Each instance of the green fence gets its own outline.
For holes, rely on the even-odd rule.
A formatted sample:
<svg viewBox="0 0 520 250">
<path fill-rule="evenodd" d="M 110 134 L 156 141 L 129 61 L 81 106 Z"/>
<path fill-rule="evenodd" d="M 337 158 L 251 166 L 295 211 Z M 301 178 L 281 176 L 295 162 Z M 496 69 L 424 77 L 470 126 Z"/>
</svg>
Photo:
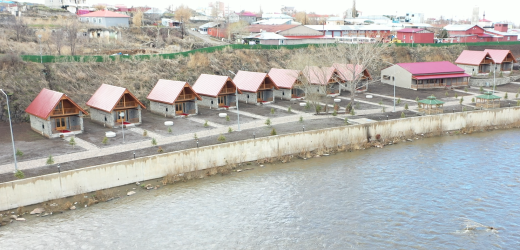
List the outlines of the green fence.
<svg viewBox="0 0 520 250">
<path fill-rule="evenodd" d="M 310 46 L 322 46 L 326 44 L 311 44 L 289 45 L 257 45 L 235 44 L 229 45 L 217 46 L 204 48 L 183 52 L 167 54 L 137 55 L 131 55 L 111 56 L 107 55 L 97 56 L 55 56 L 23 55 L 21 56 L 24 61 L 49 63 L 60 62 L 102 62 L 112 60 L 123 60 L 127 59 L 136 60 L 148 60 L 152 58 L 173 59 L 181 56 L 184 57 L 197 53 L 211 53 L 225 48 L 236 49 L 269 49 L 269 50 L 282 48 L 287 49 L 295 49 L 306 48 Z M 520 45 L 520 41 L 516 41 L 512 42 L 492 42 L 470 43 L 451 43 L 423 44 L 397 43 L 396 46 L 404 46 L 408 47 L 417 46 L 427 46 L 438 47 L 458 45 L 473 46 L 486 46 L 509 45 Z M 334 46 L 337 44 L 327 44 L 327 46 Z"/>
</svg>

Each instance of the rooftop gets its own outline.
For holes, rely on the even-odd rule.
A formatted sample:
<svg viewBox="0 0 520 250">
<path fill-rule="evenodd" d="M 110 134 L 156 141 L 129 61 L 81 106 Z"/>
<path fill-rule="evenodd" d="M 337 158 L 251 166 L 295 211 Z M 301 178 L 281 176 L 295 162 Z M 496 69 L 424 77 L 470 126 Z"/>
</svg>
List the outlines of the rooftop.
<svg viewBox="0 0 520 250">
<path fill-rule="evenodd" d="M 228 81 L 235 85 L 231 78 L 227 76 L 205 74 L 201 74 L 197 80 L 194 84 L 192 88 L 197 94 L 202 95 L 216 97 L 218 96 L 222 89 Z M 241 92 L 239 89 L 238 91 L 240 94 Z"/>
<path fill-rule="evenodd" d="M 409 72 L 415 75 L 428 74 L 439 74 L 458 73 L 462 73 L 465 71 L 459 67 L 448 61 L 438 61 L 436 62 L 425 62 L 405 63 L 401 63 L 395 64 L 403 68 Z"/>
<path fill-rule="evenodd" d="M 501 64 L 506 58 L 508 54 L 511 54 L 511 55 L 513 62 L 517 62 L 517 61 L 514 56 L 513 56 L 510 50 L 500 50 L 490 49 L 486 49 L 483 51 L 487 52 L 496 63 Z"/>
<path fill-rule="evenodd" d="M 80 107 L 67 96 L 63 93 L 51 90 L 44 88 L 35 98 L 26 109 L 25 112 L 43 119 L 47 119 L 55 108 L 60 100 L 64 97 L 68 100 L 74 105 L 82 112 L 85 114 L 89 114 Z"/>
<path fill-rule="evenodd" d="M 81 17 L 104 17 L 121 18 L 130 18 L 130 16 L 125 15 L 110 11 L 105 10 L 102 10 L 98 11 L 92 12 L 82 15 L 78 16 Z"/>
<path fill-rule="evenodd" d="M 104 111 L 108 112 L 112 112 L 112 111 L 123 95 L 126 93 L 130 94 L 137 102 L 141 107 L 146 108 L 134 95 L 125 88 L 120 87 L 106 84 L 102 84 L 87 102 L 86 105 L 93 108 Z"/>
<path fill-rule="evenodd" d="M 472 65 L 476 65 L 476 66 L 480 65 L 483 60 L 487 57 L 491 57 L 489 53 L 485 51 L 481 51 L 463 50 L 462 52 L 456 60 L 455 63 L 460 64 Z"/>
<path fill-rule="evenodd" d="M 282 88 L 291 89 L 297 80 L 301 72 L 298 70 L 286 69 L 282 69 L 272 68 L 269 72 L 268 74 L 278 87 Z"/>
<path fill-rule="evenodd" d="M 146 98 L 150 100 L 164 103 L 173 104 L 179 95 L 185 87 L 191 88 L 187 82 L 179 81 L 174 81 L 170 80 L 160 79 Z M 196 93 L 197 99 L 202 100 Z"/>
</svg>

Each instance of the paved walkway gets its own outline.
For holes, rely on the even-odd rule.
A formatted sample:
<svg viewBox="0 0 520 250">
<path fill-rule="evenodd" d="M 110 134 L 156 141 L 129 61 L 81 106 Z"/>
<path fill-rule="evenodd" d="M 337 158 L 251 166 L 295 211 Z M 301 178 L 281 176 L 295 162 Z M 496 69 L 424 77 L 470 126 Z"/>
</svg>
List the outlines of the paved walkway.
<svg viewBox="0 0 520 250">
<path fill-rule="evenodd" d="M 97 146 L 91 143 L 81 139 L 77 137 L 74 137 L 75 143 L 76 141 L 76 146 L 77 146 L 81 147 L 87 150 L 93 150 L 100 149 Z M 70 136 L 69 138 L 65 137 L 66 138 L 62 138 L 66 141 L 70 141 Z"/>
<path fill-rule="evenodd" d="M 219 128 L 220 128 L 225 126 L 217 123 L 216 123 L 208 121 L 203 120 L 203 119 L 191 117 L 188 118 L 188 119 L 195 122 L 202 124 L 205 124 L 207 122 L 208 125 L 212 127 Z"/>
<path fill-rule="evenodd" d="M 147 137 L 158 139 L 162 139 L 164 137 L 161 135 L 147 130 Z M 144 131 L 144 130 L 140 128 L 134 127 L 127 130 L 134 132 L 138 134 L 143 135 Z"/>
<path fill-rule="evenodd" d="M 266 120 L 268 117 L 263 116 L 259 115 L 244 111 L 240 110 L 240 107 L 238 111 L 236 110 L 226 110 L 233 113 L 239 113 L 241 115 L 250 116 L 248 117 L 256 118 L 262 120 Z"/>
<path fill-rule="evenodd" d="M 265 105 L 267 106 L 282 110 L 287 111 L 288 109 L 288 107 L 285 107 L 273 104 L 267 104 L 269 105 Z M 296 110 L 291 109 L 291 112 L 297 114 L 305 114 L 307 113 Z"/>
</svg>

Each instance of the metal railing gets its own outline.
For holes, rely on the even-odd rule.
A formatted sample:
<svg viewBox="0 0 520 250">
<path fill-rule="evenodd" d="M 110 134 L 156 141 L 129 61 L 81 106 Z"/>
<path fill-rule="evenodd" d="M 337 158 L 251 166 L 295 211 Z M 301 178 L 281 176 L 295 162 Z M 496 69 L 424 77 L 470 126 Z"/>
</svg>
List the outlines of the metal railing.
<svg viewBox="0 0 520 250">
<path fill-rule="evenodd" d="M 449 85 L 448 85 L 444 83 L 434 83 L 416 84 L 412 84 L 412 88 L 414 89 L 418 89 L 437 88 L 443 88 L 451 86 L 468 86 L 468 82 L 453 82 Z"/>
<path fill-rule="evenodd" d="M 54 109 L 51 115 L 53 116 L 60 115 L 77 114 L 79 114 L 79 110 L 76 108 L 63 108 L 61 109 Z"/>
<path fill-rule="evenodd" d="M 135 107 L 137 104 L 137 102 L 133 101 L 127 101 L 123 103 L 117 103 L 115 108 L 120 108 L 131 107 Z"/>
<path fill-rule="evenodd" d="M 235 88 L 223 88 L 221 92 L 223 94 L 228 94 L 235 93 Z"/>
<path fill-rule="evenodd" d="M 192 94 L 186 94 L 184 95 L 179 95 L 177 99 L 177 101 L 190 100 L 191 100 L 196 96 Z"/>
</svg>

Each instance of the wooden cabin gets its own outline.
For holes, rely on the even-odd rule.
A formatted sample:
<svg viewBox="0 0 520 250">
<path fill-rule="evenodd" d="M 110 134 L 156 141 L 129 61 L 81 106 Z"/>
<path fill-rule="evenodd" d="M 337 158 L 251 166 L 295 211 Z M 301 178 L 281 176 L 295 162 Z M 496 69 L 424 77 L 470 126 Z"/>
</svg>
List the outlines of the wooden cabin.
<svg viewBox="0 0 520 250">
<path fill-rule="evenodd" d="M 236 107 L 236 93 L 242 94 L 242 91 L 237 89 L 236 85 L 230 77 L 224 76 L 203 74 L 199 76 L 199 77 L 192 87 L 195 92 L 203 99 L 197 103 L 201 104 L 200 105 L 208 107 L 211 109 L 227 109 Z"/>
<path fill-rule="evenodd" d="M 150 102 L 150 110 L 154 113 L 163 115 L 166 117 L 184 117 L 198 114 L 198 108 L 196 100 L 202 101 L 202 99 L 191 87 L 187 82 L 160 79 L 147 97 Z"/>
<path fill-rule="evenodd" d="M 247 103 L 257 104 L 262 103 L 269 103 L 274 102 L 274 90 L 279 90 L 279 88 L 270 77 L 267 73 L 254 72 L 244 71 L 239 71 L 236 75 L 233 81 L 241 92 L 243 93 L 238 95 L 238 100 Z"/>
</svg>

